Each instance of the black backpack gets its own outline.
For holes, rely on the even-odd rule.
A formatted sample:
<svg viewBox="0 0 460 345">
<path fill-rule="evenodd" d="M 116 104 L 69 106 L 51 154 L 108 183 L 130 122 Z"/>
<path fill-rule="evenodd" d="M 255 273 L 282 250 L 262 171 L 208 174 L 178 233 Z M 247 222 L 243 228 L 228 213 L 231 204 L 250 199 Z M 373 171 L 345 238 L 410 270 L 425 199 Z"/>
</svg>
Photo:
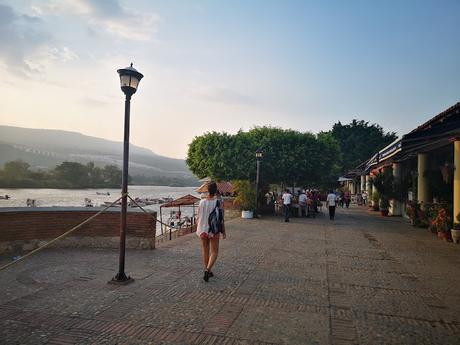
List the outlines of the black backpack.
<svg viewBox="0 0 460 345">
<path fill-rule="evenodd" d="M 222 232 L 223 228 L 224 218 L 224 213 L 223 209 L 221 209 L 219 200 L 216 200 L 216 205 L 214 209 L 210 214 L 208 219 L 209 229 L 209 233 L 218 234 L 216 233 Z"/>
</svg>

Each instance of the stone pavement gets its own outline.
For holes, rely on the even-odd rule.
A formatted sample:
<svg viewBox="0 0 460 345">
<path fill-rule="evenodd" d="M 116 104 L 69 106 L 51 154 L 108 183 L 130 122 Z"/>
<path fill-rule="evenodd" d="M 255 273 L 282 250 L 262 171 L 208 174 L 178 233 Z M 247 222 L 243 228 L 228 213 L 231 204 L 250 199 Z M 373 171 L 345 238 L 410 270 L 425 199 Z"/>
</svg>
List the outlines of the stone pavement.
<svg viewBox="0 0 460 345">
<path fill-rule="evenodd" d="M 77 249 L 49 249 L 28 260 L 0 273 L 0 344 L 365 344 L 460 344 L 460 246 L 440 241 L 425 230 L 411 227 L 404 219 L 384 218 L 355 207 L 349 210 L 338 210 L 336 221 L 331 222 L 323 216 L 316 219 L 294 219 L 289 223 L 282 222 L 280 218 L 267 218 L 259 220 L 233 220 L 228 225 L 229 238 L 222 242 L 220 258 L 214 270 L 216 277 L 203 283 L 198 239 L 194 235 L 182 237 L 155 250 L 127 250 L 127 272 L 135 278 L 135 284 L 119 287 L 106 284 L 117 268 L 117 252 L 113 250 Z"/>
</svg>

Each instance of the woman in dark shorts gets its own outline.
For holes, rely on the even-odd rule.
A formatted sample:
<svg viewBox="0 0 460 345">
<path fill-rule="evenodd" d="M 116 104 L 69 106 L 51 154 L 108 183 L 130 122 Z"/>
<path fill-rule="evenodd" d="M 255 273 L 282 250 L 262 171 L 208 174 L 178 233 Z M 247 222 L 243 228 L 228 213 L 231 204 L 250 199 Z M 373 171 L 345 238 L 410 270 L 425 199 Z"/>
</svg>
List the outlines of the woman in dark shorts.
<svg viewBox="0 0 460 345">
<path fill-rule="evenodd" d="M 220 232 L 215 234 L 209 231 L 210 229 L 208 221 L 211 213 L 216 207 L 217 204 L 222 202 L 216 198 L 217 190 L 217 184 L 214 182 L 210 182 L 208 186 L 208 196 L 200 201 L 198 210 L 197 227 L 196 235 L 197 234 L 201 241 L 202 253 L 204 265 L 204 274 L 203 278 L 207 283 L 210 277 L 214 277 L 211 270 L 216 261 L 218 255 L 219 247 Z M 225 225 L 222 219 L 222 238 L 226 239 Z M 222 208 L 222 205 L 218 206 Z"/>
</svg>

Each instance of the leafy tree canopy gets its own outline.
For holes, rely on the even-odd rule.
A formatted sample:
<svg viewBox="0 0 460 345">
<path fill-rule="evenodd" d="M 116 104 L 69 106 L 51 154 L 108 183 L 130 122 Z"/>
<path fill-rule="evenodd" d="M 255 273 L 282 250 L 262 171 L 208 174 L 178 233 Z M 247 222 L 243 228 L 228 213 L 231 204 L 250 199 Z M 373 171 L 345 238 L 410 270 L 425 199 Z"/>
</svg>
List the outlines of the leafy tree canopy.
<svg viewBox="0 0 460 345">
<path fill-rule="evenodd" d="M 353 119 L 351 123 L 343 125 L 340 121 L 334 125 L 332 129 L 329 133 L 334 137 L 339 144 L 341 153 L 342 153 L 340 164 L 341 173 L 346 173 L 357 166 L 364 161 L 369 158 L 378 151 L 395 140 L 396 140 L 397 136 L 394 132 L 384 132 L 383 128 L 376 124 L 371 124 L 362 120 Z"/>
<path fill-rule="evenodd" d="M 201 179 L 207 176 L 217 179 L 232 180 L 255 180 L 256 163 L 255 152 L 258 148 L 262 148 L 264 152 L 260 174 L 262 183 L 281 183 L 288 184 L 292 183 L 316 186 L 330 183 L 331 177 L 337 174 L 337 165 L 340 155 L 339 147 L 332 135 L 325 133 L 318 135 L 273 127 L 256 127 L 247 132 L 241 131 L 233 135 L 226 133 L 211 132 L 194 138 L 188 149 L 187 163 L 192 172 Z"/>
</svg>

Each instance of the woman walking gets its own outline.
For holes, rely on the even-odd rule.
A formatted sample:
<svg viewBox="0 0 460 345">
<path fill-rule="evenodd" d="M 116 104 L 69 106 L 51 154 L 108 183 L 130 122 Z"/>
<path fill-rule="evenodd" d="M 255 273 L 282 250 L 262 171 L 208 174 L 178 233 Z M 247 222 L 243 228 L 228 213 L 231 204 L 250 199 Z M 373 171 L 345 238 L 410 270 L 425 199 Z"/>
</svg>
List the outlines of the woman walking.
<svg viewBox="0 0 460 345">
<path fill-rule="evenodd" d="M 217 190 L 217 184 L 211 181 L 208 185 L 208 194 L 206 198 L 201 200 L 198 209 L 197 230 L 196 234 L 201 239 L 202 253 L 204 265 L 204 274 L 203 278 L 205 282 L 208 282 L 210 277 L 214 277 L 211 270 L 216 261 L 218 255 L 220 234 L 222 233 L 223 240 L 226 238 L 225 226 L 221 201 L 216 198 Z"/>
</svg>

